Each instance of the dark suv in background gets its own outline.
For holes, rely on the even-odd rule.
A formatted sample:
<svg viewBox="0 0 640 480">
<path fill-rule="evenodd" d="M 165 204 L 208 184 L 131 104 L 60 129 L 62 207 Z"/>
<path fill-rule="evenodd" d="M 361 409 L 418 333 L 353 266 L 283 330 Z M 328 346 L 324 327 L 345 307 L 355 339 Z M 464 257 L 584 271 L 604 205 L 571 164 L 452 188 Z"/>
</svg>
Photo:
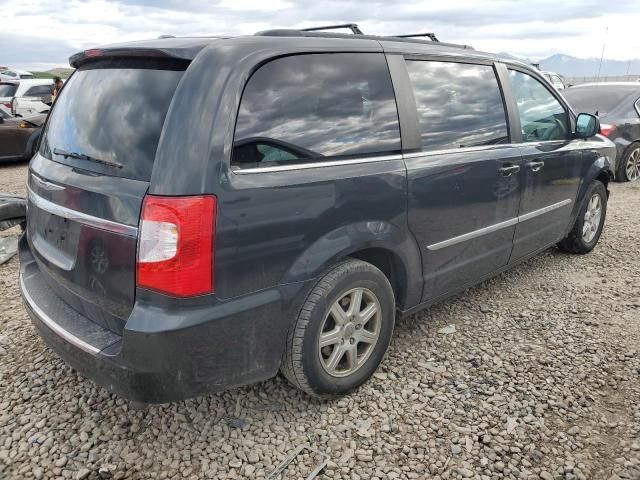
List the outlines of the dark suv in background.
<svg viewBox="0 0 640 480">
<path fill-rule="evenodd" d="M 346 394 L 366 381 L 379 365 L 388 346 L 397 314 L 410 314 L 504 270 L 555 244 L 568 252 L 585 253 L 594 248 L 604 225 L 613 144 L 597 135 L 598 119 L 589 115 L 576 116 L 555 89 L 537 71 L 524 64 L 433 40 L 285 30 L 274 30 L 240 38 L 172 38 L 110 46 L 81 52 L 70 59 L 76 69 L 55 103 L 43 133 L 40 150 L 31 162 L 28 180 L 28 226 L 20 244 L 22 293 L 33 321 L 48 344 L 71 365 L 110 390 L 137 401 L 164 402 L 268 379 L 280 370 L 296 387 L 317 396 Z"/>
<path fill-rule="evenodd" d="M 640 82 L 602 82 L 577 85 L 563 91 L 564 97 L 573 107 L 581 111 L 597 115 L 601 123 L 601 134 L 606 136 L 615 143 L 617 150 L 615 161 L 615 179 L 622 182 L 629 181 L 638 181 L 640 177 Z"/>
</svg>

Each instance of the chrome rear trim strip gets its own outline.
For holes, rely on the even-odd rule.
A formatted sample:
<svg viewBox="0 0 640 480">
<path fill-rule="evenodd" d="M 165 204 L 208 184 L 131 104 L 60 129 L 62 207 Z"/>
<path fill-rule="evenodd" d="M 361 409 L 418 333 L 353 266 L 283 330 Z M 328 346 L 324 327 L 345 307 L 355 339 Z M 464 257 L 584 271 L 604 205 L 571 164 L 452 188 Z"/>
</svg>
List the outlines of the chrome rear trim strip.
<svg viewBox="0 0 640 480">
<path fill-rule="evenodd" d="M 567 199 L 562 201 L 525 214 L 502 222 L 475 230 L 459 236 L 455 237 L 433 244 L 427 246 L 426 248 L 431 251 L 434 251 L 464 242 L 472 239 L 504 229 L 529 220 L 538 216 L 545 214 L 572 203 L 572 200 Z"/>
<path fill-rule="evenodd" d="M 518 222 L 523 222 L 544 214 L 548 213 L 564 206 L 572 203 L 572 200 L 568 199 L 564 200 L 556 203 L 540 209 L 525 214 L 518 217 Z"/>
<path fill-rule="evenodd" d="M 23 296 L 28 305 L 43 323 L 61 337 L 71 344 L 93 355 L 97 355 L 100 351 L 99 349 L 82 340 L 63 328 L 52 320 L 35 302 L 28 292 L 24 283 L 23 277 L 21 273 L 20 278 L 20 285 Z"/>
<path fill-rule="evenodd" d="M 505 221 L 486 227 L 440 242 L 427 246 L 427 249 L 433 251 L 438 250 L 482 236 L 518 224 L 518 218 L 514 218 L 509 220 Z"/>
<path fill-rule="evenodd" d="M 131 226 L 108 220 L 97 217 L 70 209 L 66 207 L 56 204 L 37 195 L 31 188 L 27 187 L 29 200 L 38 208 L 51 214 L 81 223 L 93 227 L 100 229 L 133 237 L 137 237 L 138 228 Z"/>
<path fill-rule="evenodd" d="M 250 174 L 300 170 L 326 167 L 352 165 L 359 164 L 395 160 L 403 160 L 401 153 L 396 155 L 390 155 L 356 158 L 330 161 L 312 162 L 299 164 L 283 165 L 275 165 L 266 167 L 246 168 L 240 168 L 236 166 L 232 166 L 233 173 L 240 174 Z"/>
</svg>

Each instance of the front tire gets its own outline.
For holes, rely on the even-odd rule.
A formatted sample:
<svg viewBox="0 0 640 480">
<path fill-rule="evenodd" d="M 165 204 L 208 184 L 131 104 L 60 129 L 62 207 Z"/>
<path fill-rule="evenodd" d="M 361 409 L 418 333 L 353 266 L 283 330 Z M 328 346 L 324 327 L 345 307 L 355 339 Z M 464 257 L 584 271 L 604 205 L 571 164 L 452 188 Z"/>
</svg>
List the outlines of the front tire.
<svg viewBox="0 0 640 480">
<path fill-rule="evenodd" d="M 331 268 L 312 289 L 301 309 L 295 324 L 290 329 L 281 369 L 286 378 L 296 387 L 312 396 L 325 397 L 344 395 L 356 389 L 369 379 L 382 360 L 391 339 L 395 318 L 395 301 L 393 291 L 388 279 L 378 268 L 362 260 L 348 259 Z"/>
<path fill-rule="evenodd" d="M 631 181 L 631 182 L 640 180 L 640 143 L 633 143 L 624 153 L 617 168 L 616 176 L 616 180 L 623 182 Z"/>
<path fill-rule="evenodd" d="M 607 192 L 603 183 L 596 180 L 589 187 L 584 198 L 583 204 L 572 228 L 567 237 L 558 243 L 558 247 L 562 250 L 571 253 L 584 254 L 592 251 L 599 239 L 603 229 L 606 216 L 607 202 Z"/>
</svg>

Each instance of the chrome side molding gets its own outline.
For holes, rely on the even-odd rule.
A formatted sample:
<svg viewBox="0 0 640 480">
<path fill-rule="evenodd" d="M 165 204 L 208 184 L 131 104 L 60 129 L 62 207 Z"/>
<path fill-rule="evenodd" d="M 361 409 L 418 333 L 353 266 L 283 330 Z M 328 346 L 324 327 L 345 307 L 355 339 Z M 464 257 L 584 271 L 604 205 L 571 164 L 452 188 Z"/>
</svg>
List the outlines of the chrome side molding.
<svg viewBox="0 0 640 480">
<path fill-rule="evenodd" d="M 521 223 L 550 212 L 572 203 L 572 199 L 565 199 L 565 200 L 552 204 L 542 208 L 499 223 L 478 229 L 459 236 L 454 237 L 434 244 L 428 245 L 426 248 L 431 251 L 435 251 L 467 241 Z"/>
</svg>

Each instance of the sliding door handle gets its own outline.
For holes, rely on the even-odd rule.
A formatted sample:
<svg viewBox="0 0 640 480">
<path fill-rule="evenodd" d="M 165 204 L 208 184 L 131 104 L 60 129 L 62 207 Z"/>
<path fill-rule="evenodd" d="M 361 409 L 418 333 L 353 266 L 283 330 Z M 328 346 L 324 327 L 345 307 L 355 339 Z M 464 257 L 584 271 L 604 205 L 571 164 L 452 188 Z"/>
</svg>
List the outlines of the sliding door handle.
<svg viewBox="0 0 640 480">
<path fill-rule="evenodd" d="M 537 172 L 541 170 L 544 166 L 544 162 L 542 161 L 532 161 L 534 162 L 529 162 L 525 165 L 529 168 L 534 172 Z"/>
<path fill-rule="evenodd" d="M 507 177 L 511 176 L 514 173 L 516 173 L 520 171 L 520 166 L 516 165 L 510 165 L 512 166 L 507 166 L 499 168 L 498 172 L 504 176 Z"/>
</svg>

